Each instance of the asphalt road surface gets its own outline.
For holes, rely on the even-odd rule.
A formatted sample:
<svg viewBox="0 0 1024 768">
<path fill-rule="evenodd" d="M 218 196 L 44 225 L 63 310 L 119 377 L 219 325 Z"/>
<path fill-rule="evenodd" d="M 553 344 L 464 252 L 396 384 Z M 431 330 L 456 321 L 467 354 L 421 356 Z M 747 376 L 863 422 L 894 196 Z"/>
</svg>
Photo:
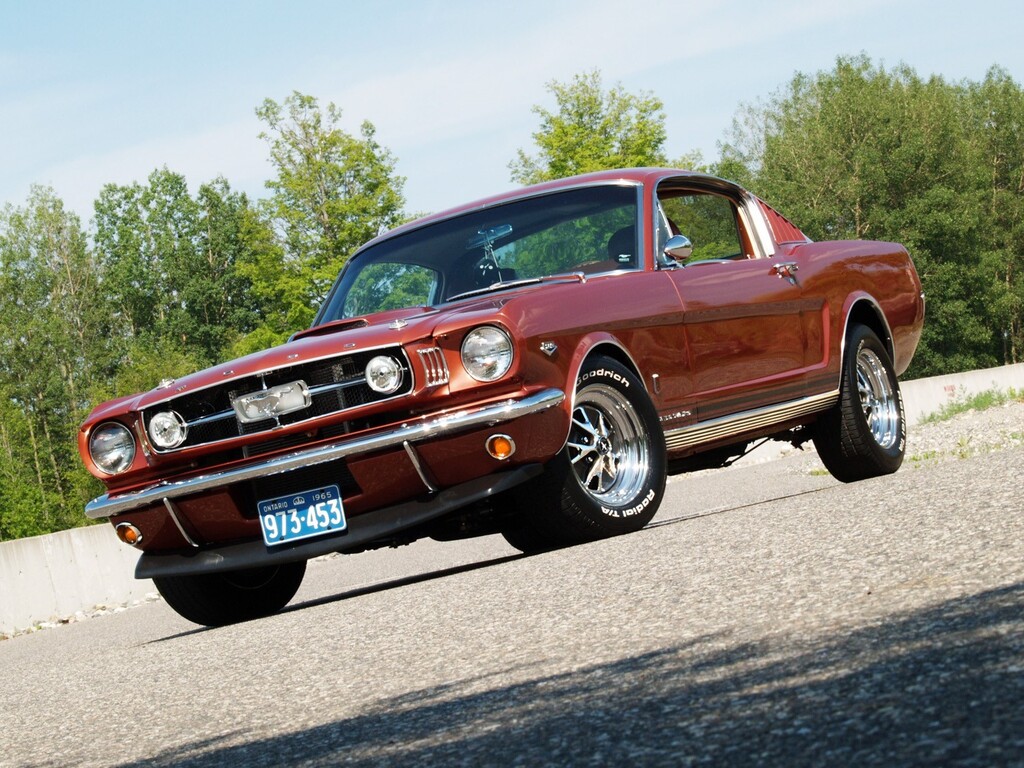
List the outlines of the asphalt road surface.
<svg viewBox="0 0 1024 768">
<path fill-rule="evenodd" d="M 197 629 L 159 602 L 0 642 L 0 765 L 87 765 L 473 765 L 1024 765 L 1024 448 L 1013 447 L 978 456 L 911 461 L 894 476 L 844 486 L 819 473 L 806 456 L 671 479 L 666 502 L 652 525 L 638 534 L 533 557 L 519 557 L 498 538 L 446 544 L 432 543 L 311 563 L 300 594 L 281 615 L 220 629 Z"/>
</svg>

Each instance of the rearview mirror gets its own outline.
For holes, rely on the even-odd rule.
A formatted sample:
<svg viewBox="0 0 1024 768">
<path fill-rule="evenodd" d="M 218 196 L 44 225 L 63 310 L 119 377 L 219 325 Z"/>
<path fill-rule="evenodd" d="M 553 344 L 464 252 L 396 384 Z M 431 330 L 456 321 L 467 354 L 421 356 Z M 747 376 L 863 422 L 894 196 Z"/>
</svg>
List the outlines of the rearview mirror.
<svg viewBox="0 0 1024 768">
<path fill-rule="evenodd" d="M 509 224 L 503 224 L 477 232 L 474 236 L 470 237 L 465 248 L 470 249 L 486 246 L 490 247 L 498 240 L 508 236 L 513 232 L 513 227 Z"/>
</svg>

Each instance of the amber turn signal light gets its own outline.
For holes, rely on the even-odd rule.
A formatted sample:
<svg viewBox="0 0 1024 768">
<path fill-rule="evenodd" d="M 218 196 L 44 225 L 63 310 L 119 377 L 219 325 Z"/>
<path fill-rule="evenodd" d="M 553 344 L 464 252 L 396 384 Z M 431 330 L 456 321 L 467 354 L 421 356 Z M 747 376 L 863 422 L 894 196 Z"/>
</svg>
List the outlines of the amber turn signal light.
<svg viewBox="0 0 1024 768">
<path fill-rule="evenodd" d="M 515 444 L 511 437 L 501 434 L 497 434 L 489 437 L 486 442 L 486 449 L 490 456 L 498 460 L 503 460 L 507 459 L 513 455 L 516 449 Z"/>
<path fill-rule="evenodd" d="M 142 542 L 143 536 L 140 530 L 130 523 L 123 522 L 118 524 L 115 528 L 116 534 L 121 541 L 132 546 L 137 546 Z"/>
</svg>

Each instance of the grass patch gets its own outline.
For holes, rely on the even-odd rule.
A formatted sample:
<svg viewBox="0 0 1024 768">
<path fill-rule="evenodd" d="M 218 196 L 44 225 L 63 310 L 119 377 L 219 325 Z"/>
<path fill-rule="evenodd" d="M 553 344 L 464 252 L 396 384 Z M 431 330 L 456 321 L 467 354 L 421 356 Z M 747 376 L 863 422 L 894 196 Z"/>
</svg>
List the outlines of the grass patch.
<svg viewBox="0 0 1024 768">
<path fill-rule="evenodd" d="M 970 436 L 964 437 L 963 436 L 957 439 L 957 454 L 961 459 L 969 457 L 971 454 L 971 450 L 970 446 L 971 438 Z"/>
<path fill-rule="evenodd" d="M 960 414 L 972 411 L 980 411 L 1005 404 L 1012 401 L 1024 401 L 1024 393 L 1012 388 L 1006 391 L 1002 391 L 995 389 L 987 390 L 970 396 L 959 396 L 936 411 L 924 416 L 919 423 L 923 424 L 936 423 L 948 420 Z"/>
</svg>

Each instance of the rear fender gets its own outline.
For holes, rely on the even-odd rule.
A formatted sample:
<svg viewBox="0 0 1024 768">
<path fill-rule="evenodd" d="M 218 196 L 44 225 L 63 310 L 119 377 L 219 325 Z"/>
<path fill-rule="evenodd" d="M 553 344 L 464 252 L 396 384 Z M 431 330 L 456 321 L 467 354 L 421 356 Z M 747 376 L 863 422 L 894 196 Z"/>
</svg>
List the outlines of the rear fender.
<svg viewBox="0 0 1024 768">
<path fill-rule="evenodd" d="M 899 370 L 899 365 L 897 361 L 894 340 L 890 325 L 881 307 L 874 298 L 865 292 L 859 291 L 848 296 L 843 309 L 843 324 L 841 331 L 839 353 L 840 369 L 844 358 L 848 332 L 852 324 L 861 324 L 866 325 L 872 329 L 883 343 L 895 367 Z"/>
</svg>

